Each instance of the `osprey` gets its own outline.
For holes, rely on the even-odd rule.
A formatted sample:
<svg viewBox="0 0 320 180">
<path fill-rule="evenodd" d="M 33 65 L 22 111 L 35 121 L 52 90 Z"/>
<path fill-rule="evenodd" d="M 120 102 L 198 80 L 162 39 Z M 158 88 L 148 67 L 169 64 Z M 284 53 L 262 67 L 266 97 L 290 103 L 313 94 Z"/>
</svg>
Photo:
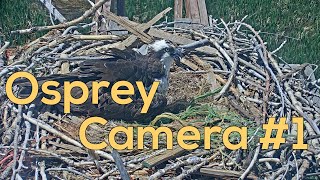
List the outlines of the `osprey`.
<svg viewBox="0 0 320 180">
<path fill-rule="evenodd" d="M 142 81 L 148 91 L 154 81 L 159 81 L 160 83 L 150 106 L 148 113 L 144 114 L 140 114 L 143 103 L 142 99 L 139 93 L 136 93 L 132 96 L 133 102 L 126 105 L 121 105 L 114 102 L 110 95 L 110 89 L 100 89 L 99 94 L 99 105 L 92 105 L 90 96 L 84 104 L 71 106 L 71 112 L 79 115 L 94 116 L 98 116 L 110 119 L 145 122 L 150 120 L 163 111 L 167 104 L 166 95 L 169 85 L 169 72 L 173 62 L 181 57 L 181 50 L 165 40 L 159 40 L 149 45 L 144 45 L 138 49 L 135 49 L 123 51 L 112 49 L 112 58 L 105 59 L 83 60 L 79 63 L 79 67 L 77 71 L 66 74 L 57 74 L 38 78 L 38 83 L 41 84 L 46 80 L 58 81 L 61 85 L 63 81 L 81 81 L 87 84 L 91 92 L 91 81 L 108 81 L 112 85 L 119 81 L 127 81 L 134 85 L 136 81 Z M 22 87 L 19 93 L 20 97 L 28 96 L 30 92 L 30 83 L 19 81 L 17 84 Z M 63 113 L 63 97 L 61 101 L 58 105 L 53 107 L 45 106 L 38 106 L 44 110 L 51 110 L 54 108 Z M 82 96 L 82 90 L 75 88 L 72 91 L 72 96 L 75 98 Z M 56 90 L 62 93 L 63 85 L 54 90 Z M 40 96 L 36 99 L 41 99 L 41 94 Z"/>
</svg>

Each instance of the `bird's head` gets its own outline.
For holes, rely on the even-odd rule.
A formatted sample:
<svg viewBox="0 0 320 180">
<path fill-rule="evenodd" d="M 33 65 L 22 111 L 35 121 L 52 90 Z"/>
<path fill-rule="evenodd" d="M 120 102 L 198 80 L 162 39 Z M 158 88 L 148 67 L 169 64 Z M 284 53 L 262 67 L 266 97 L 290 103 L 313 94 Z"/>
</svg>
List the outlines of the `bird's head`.
<svg viewBox="0 0 320 180">
<path fill-rule="evenodd" d="M 165 69 L 169 71 L 169 70 L 171 66 L 174 61 L 180 61 L 182 54 L 182 49 L 178 48 L 175 47 L 171 42 L 164 40 L 157 40 L 159 41 L 155 41 L 153 44 L 149 45 L 149 53 L 153 54 L 153 55 L 163 63 L 165 67 Z"/>
<path fill-rule="evenodd" d="M 182 51 L 178 48 L 176 48 L 173 44 L 168 41 L 164 40 L 158 40 L 148 46 L 148 53 L 155 58 L 160 60 L 164 68 L 165 72 L 165 76 L 161 77 L 163 78 L 158 79 L 156 79 L 160 81 L 160 87 L 158 88 L 159 92 L 166 92 L 168 88 L 169 84 L 168 80 L 170 69 L 174 61 L 180 61 L 182 55 Z"/>
</svg>

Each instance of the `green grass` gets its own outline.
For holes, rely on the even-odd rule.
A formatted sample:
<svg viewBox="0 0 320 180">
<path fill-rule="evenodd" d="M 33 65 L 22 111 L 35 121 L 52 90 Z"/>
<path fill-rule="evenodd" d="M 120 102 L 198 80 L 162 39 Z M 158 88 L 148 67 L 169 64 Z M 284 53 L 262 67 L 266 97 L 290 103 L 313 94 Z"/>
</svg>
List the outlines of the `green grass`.
<svg viewBox="0 0 320 180">
<path fill-rule="evenodd" d="M 268 44 L 268 50 L 274 50 L 285 40 L 289 41 L 277 54 L 289 63 L 301 63 L 308 62 L 320 65 L 320 24 L 320 0 L 259 0 L 206 0 L 208 12 L 215 18 L 222 18 L 227 21 L 241 20 L 245 15 L 249 15 L 246 21 L 258 30 L 272 34 L 262 33 L 263 37 Z M 46 13 L 43 9 L 39 10 L 39 5 L 35 5 L 36 0 L 0 0 L 0 26 L 7 35 L 10 30 L 29 27 L 31 25 L 44 25 L 49 23 Z M 174 0 L 127 0 L 126 3 L 127 14 L 130 18 L 141 22 L 145 22 L 153 17 L 159 12 L 168 7 L 173 7 Z M 29 38 L 35 36 L 26 35 L 28 36 L 10 37 L 10 39 L 15 41 L 24 42 Z M 172 18 L 173 14 L 172 10 L 168 15 Z"/>
<path fill-rule="evenodd" d="M 0 0 L 0 35 L 3 34 L 6 36 L 6 40 L 11 41 L 13 45 L 22 44 L 28 42 L 43 34 L 44 33 L 40 33 L 28 35 L 10 35 L 10 31 L 19 29 L 23 29 L 37 25 L 46 25 L 50 23 L 50 21 L 46 10 L 39 4 L 37 0 Z M 1 41 L 1 36 L 0 39 Z"/>
</svg>

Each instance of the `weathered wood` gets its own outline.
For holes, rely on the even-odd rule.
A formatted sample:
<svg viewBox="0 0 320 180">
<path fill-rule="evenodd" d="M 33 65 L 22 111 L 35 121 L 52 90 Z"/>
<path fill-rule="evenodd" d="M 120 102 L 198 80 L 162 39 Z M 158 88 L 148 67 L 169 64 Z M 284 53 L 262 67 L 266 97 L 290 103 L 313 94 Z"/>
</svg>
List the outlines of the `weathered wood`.
<svg viewBox="0 0 320 180">
<path fill-rule="evenodd" d="M 185 6 L 186 14 L 186 18 L 190 18 L 191 19 L 192 18 L 191 13 L 191 8 L 190 5 L 191 7 L 190 3 L 192 2 L 189 2 L 193 0 L 185 0 Z"/>
<path fill-rule="evenodd" d="M 56 7 L 47 0 L 40 0 L 41 3 L 48 9 L 49 13 L 51 13 L 55 19 L 56 20 L 58 20 L 60 22 L 65 22 L 66 20 L 66 18 L 60 13 Z"/>
<path fill-rule="evenodd" d="M 143 166 L 149 168 L 153 167 L 166 161 L 173 158 L 178 156 L 187 151 L 179 146 L 177 147 L 175 147 L 171 150 L 167 150 L 163 152 L 163 153 L 156 156 L 154 156 L 144 161 L 143 162 Z"/>
<path fill-rule="evenodd" d="M 198 4 L 200 15 L 200 20 L 201 24 L 206 25 L 210 24 L 209 23 L 208 20 L 208 16 L 207 11 L 206 4 L 205 0 L 198 0 Z"/>
<path fill-rule="evenodd" d="M 189 25 L 187 25 L 194 29 L 200 28 L 198 24 L 208 25 L 209 24 L 207 10 L 205 0 L 185 0 L 185 6 L 186 14 L 185 19 L 191 19 L 191 22 L 194 24 Z M 174 15 L 175 21 L 184 19 L 182 15 L 183 3 L 183 1 L 181 0 L 175 0 L 175 11 Z M 180 27 L 182 23 L 178 24 L 175 24 L 175 27 Z"/>
<path fill-rule="evenodd" d="M 196 71 L 200 68 L 198 66 L 189 60 L 185 58 L 182 58 L 181 61 L 181 63 L 187 66 L 193 70 L 194 71 Z"/>
<path fill-rule="evenodd" d="M 198 1 L 196 0 L 191 0 L 190 2 L 190 6 L 191 18 L 193 23 L 200 23 L 200 17 L 199 10 Z"/>
<path fill-rule="evenodd" d="M 121 26 L 128 30 L 128 31 L 132 33 L 138 37 L 144 42 L 147 43 L 151 43 L 152 41 L 152 37 L 142 31 L 136 27 L 132 26 L 132 24 L 126 19 L 118 16 L 108 11 L 104 13 L 108 19 L 113 21 L 117 23 Z"/>
<path fill-rule="evenodd" d="M 183 0 L 175 0 L 174 16 L 174 18 L 175 20 L 179 18 L 182 18 L 183 2 Z"/>
<path fill-rule="evenodd" d="M 111 154 L 120 173 L 121 179 L 126 180 L 130 180 L 130 177 L 125 167 L 120 155 L 117 150 L 113 149 Z"/>
<path fill-rule="evenodd" d="M 168 40 L 177 44 L 182 45 L 188 44 L 196 42 L 196 41 L 190 39 L 177 35 L 169 33 L 166 32 L 158 29 L 151 28 L 148 33 L 150 35 L 154 37 L 155 37 Z M 220 56 L 220 54 L 218 50 L 212 47 L 208 46 L 203 46 L 205 47 L 201 47 L 194 49 L 199 52 L 200 52 L 217 56 Z"/>
<path fill-rule="evenodd" d="M 210 168 L 200 168 L 200 170 L 195 174 L 198 174 L 206 176 L 220 178 L 225 179 L 236 178 L 236 179 L 240 177 L 242 173 L 243 172 L 234 171 L 230 170 L 226 170 Z M 247 176 L 247 179 L 251 179 L 256 180 L 258 179 L 258 177 L 252 174 Z M 187 170 L 191 168 L 191 166 L 186 166 L 185 170 L 186 169 Z"/>
<path fill-rule="evenodd" d="M 170 7 L 166 9 L 157 15 L 151 20 L 145 24 L 139 25 L 138 26 L 138 30 L 143 32 L 148 29 L 154 24 L 162 18 L 165 14 L 169 12 L 172 8 L 171 9 Z M 132 35 L 125 40 L 121 44 L 118 48 L 120 49 L 124 49 L 129 46 L 135 41 L 137 40 L 137 37 L 134 35 Z M 131 24 L 132 26 L 132 23 Z"/>
</svg>

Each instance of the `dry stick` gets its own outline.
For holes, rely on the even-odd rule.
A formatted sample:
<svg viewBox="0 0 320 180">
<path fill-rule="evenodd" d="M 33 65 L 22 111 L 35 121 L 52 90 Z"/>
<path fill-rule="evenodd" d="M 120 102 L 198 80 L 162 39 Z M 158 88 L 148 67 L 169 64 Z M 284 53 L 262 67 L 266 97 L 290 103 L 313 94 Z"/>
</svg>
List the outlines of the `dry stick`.
<svg viewBox="0 0 320 180">
<path fill-rule="evenodd" d="M 319 129 L 313 120 L 311 119 L 306 115 L 305 114 L 301 107 L 301 106 L 295 97 L 293 91 L 290 87 L 287 81 L 286 83 L 285 81 L 284 85 L 287 92 L 294 108 L 299 114 L 301 116 L 306 120 L 307 120 L 307 121 L 315 132 L 316 134 L 320 134 L 320 130 Z M 312 132 L 308 132 L 311 133 L 312 135 Z"/>
<path fill-rule="evenodd" d="M 26 128 L 25 133 L 25 137 L 24 141 L 22 145 L 22 148 L 26 148 L 27 144 L 29 140 L 30 133 L 31 127 L 30 123 L 28 121 L 24 121 Z M 17 169 L 17 171 L 21 171 L 19 170 L 23 167 L 26 168 L 28 168 L 24 166 L 23 163 L 24 158 L 25 154 L 25 150 L 21 150 L 21 152 L 19 160 L 19 165 Z M 32 105 L 30 105 L 28 113 L 27 111 L 27 116 L 31 117 L 32 116 L 32 112 L 31 109 L 35 107 L 33 103 Z"/>
<path fill-rule="evenodd" d="M 113 149 L 112 150 L 112 156 L 118 169 L 120 173 L 121 179 L 125 180 L 129 180 L 131 179 L 125 167 L 120 155 L 117 150 Z"/>
<path fill-rule="evenodd" d="M 227 82 L 219 93 L 215 98 L 220 99 L 225 93 L 229 88 L 236 75 L 237 70 L 238 66 L 238 55 L 233 44 L 234 43 L 233 40 L 232 35 L 230 29 L 229 29 L 227 24 L 221 19 L 221 20 L 225 27 L 228 33 L 230 45 L 231 50 L 234 56 L 233 61 L 234 64 L 233 65 L 231 69 L 231 74 L 230 74 Z"/>
<path fill-rule="evenodd" d="M 286 44 L 287 40 L 284 40 L 286 41 L 282 42 L 280 46 L 276 49 L 270 53 L 272 55 L 279 51 L 282 47 Z"/>
<path fill-rule="evenodd" d="M 156 151 L 148 155 L 141 157 L 137 159 L 133 159 L 129 161 L 124 163 L 126 165 L 130 164 L 131 163 L 137 163 L 145 160 L 151 157 L 157 156 L 158 155 L 164 152 L 165 152 L 166 149 L 162 149 L 157 151 Z M 105 179 L 113 173 L 118 170 L 117 167 L 113 169 L 104 174 L 100 177 L 99 176 L 99 180 L 101 180 Z"/>
<path fill-rule="evenodd" d="M 23 114 L 23 117 L 31 123 L 37 125 L 39 125 L 39 127 L 44 129 L 45 130 L 58 136 L 66 141 L 67 141 L 72 144 L 81 148 L 85 148 L 84 147 L 82 144 L 75 140 L 58 131 L 49 125 L 37 119 L 32 118 L 27 116 L 28 115 Z M 97 154 L 103 157 L 113 161 L 113 159 L 111 155 L 105 152 L 101 151 L 96 151 Z"/>
<path fill-rule="evenodd" d="M 92 178 L 87 175 L 75 170 L 76 169 L 73 169 L 69 167 L 67 168 L 50 168 L 45 171 L 67 171 L 81 176 L 87 179 L 92 180 L 94 179 Z"/>
<path fill-rule="evenodd" d="M 281 163 L 281 160 L 278 158 L 261 158 L 257 161 L 260 163 L 266 162 L 270 162 Z"/>
<path fill-rule="evenodd" d="M 57 25 L 49 26 L 40 26 L 34 27 L 27 29 L 21 30 L 11 31 L 12 34 L 17 34 L 15 33 L 21 34 L 32 33 L 38 31 L 43 31 L 55 29 L 59 29 L 66 28 L 73 25 L 77 24 L 83 21 L 87 18 L 92 14 L 98 10 L 107 0 L 101 0 L 98 2 L 88 10 L 81 16 L 78 18 L 68 22 L 62 23 Z"/>
<path fill-rule="evenodd" d="M 36 125 L 36 130 L 34 134 L 35 134 L 36 148 L 35 146 L 36 150 L 39 150 L 40 139 L 39 134 L 40 136 L 39 130 L 40 132 L 40 129 L 39 125 Z M 36 177 L 33 179 L 38 180 L 39 169 L 38 168 L 38 158 L 36 158 L 35 163 L 36 163 L 34 176 Z"/>
<path fill-rule="evenodd" d="M 262 57 L 262 52 L 260 48 L 259 47 L 258 51 L 260 55 L 263 60 L 265 66 L 271 75 L 272 79 L 276 82 L 277 87 L 280 94 L 281 98 L 282 107 L 280 116 L 283 116 L 284 114 L 285 104 L 285 96 L 278 80 L 273 71 L 269 66 L 267 58 L 269 58 L 271 62 L 280 75 L 281 77 L 282 75 L 282 73 L 277 63 L 274 58 L 273 58 L 271 53 L 267 51 L 265 44 L 264 44 L 262 39 L 258 33 L 249 25 L 245 23 L 241 23 L 245 26 L 250 30 L 253 32 L 260 42 L 260 44 L 262 47 L 264 51 Z M 270 81 L 270 76 L 269 79 Z"/>
<path fill-rule="evenodd" d="M 284 75 L 283 75 L 281 71 L 280 70 L 281 74 L 280 72 L 278 76 L 280 80 L 281 81 L 285 80 L 287 79 L 294 75 L 296 73 L 303 70 L 304 69 L 308 66 L 310 65 L 307 63 L 303 63 L 305 64 L 302 64 L 295 68 L 290 72 Z"/>
<path fill-rule="evenodd" d="M 165 173 L 171 170 L 174 170 L 180 167 L 192 164 L 200 163 L 203 159 L 199 157 L 195 156 L 191 156 L 193 157 L 190 157 L 186 160 L 185 161 L 181 161 L 181 160 L 176 163 L 170 165 L 165 167 L 165 168 L 159 170 L 155 173 L 149 177 L 149 180 L 161 179 L 159 178 L 164 175 L 165 175 Z"/>
<path fill-rule="evenodd" d="M 42 178 L 42 180 L 47 180 L 47 177 L 45 171 L 45 161 L 41 161 L 39 164 L 40 168 L 40 174 Z"/>
<path fill-rule="evenodd" d="M 226 49 L 222 48 L 216 40 L 209 37 L 208 36 L 195 31 L 190 30 L 192 31 L 190 32 L 201 37 L 208 39 L 215 47 L 226 59 L 231 66 L 235 65 L 234 64 L 234 62 L 233 61 L 225 50 Z"/>
<path fill-rule="evenodd" d="M 245 179 L 250 172 L 256 162 L 257 161 L 260 150 L 260 146 L 262 145 L 259 144 L 256 149 L 255 153 L 251 162 L 245 171 L 241 176 L 242 177 L 238 178 L 242 180 Z"/>
<path fill-rule="evenodd" d="M 13 168 L 13 163 L 12 163 L 6 167 L 2 172 L 0 178 L 0 179 L 4 179 L 8 178 L 10 173 Z"/>
<path fill-rule="evenodd" d="M 249 25 L 245 23 L 240 23 L 240 24 L 245 26 L 246 27 L 255 34 L 255 35 L 258 39 L 259 42 L 262 47 L 263 51 L 262 53 L 261 49 L 258 49 L 258 51 L 262 59 L 266 69 L 267 69 L 266 78 L 266 91 L 264 92 L 263 101 L 264 101 L 263 106 L 263 121 L 265 121 L 267 120 L 268 112 L 268 105 L 270 89 L 270 74 L 268 73 L 272 73 L 272 71 L 269 66 L 268 63 L 267 58 L 267 50 L 265 45 L 262 39 L 256 31 Z"/>
<path fill-rule="evenodd" d="M 46 180 L 47 178 L 45 171 L 45 168 L 46 164 L 45 160 L 43 160 L 39 163 L 38 163 L 40 171 L 40 174 L 42 178 L 42 180 Z M 41 135 L 40 139 L 46 139 L 44 138 L 48 136 L 46 129 L 45 131 L 45 129 L 41 129 Z M 47 148 L 46 140 L 43 140 L 41 143 L 40 149 L 41 148 L 42 150 L 46 150 Z"/>
<path fill-rule="evenodd" d="M 10 44 L 10 42 L 5 42 L 4 47 L 3 45 L 0 49 L 0 53 L 1 55 Z"/>
<path fill-rule="evenodd" d="M 34 154 L 37 153 L 46 154 L 54 157 L 61 160 L 62 161 L 66 163 L 70 166 L 77 166 L 77 163 L 76 163 L 72 160 L 57 154 L 56 153 L 45 150 L 39 149 L 34 149 L 28 148 L 18 147 L 18 149 L 24 150 Z M 11 146 L 0 146 L 0 149 L 12 149 L 15 147 Z"/>
<path fill-rule="evenodd" d="M 26 148 L 29 138 L 31 126 L 29 122 L 25 121 L 26 130 L 25 131 L 25 137 L 24 141 L 22 145 L 23 148 Z M 23 163 L 24 158 L 25 154 L 25 150 L 22 150 L 20 155 L 18 169 L 17 167 L 17 171 L 21 171 L 20 170 L 22 167 L 27 169 L 28 168 L 24 166 Z"/>
<path fill-rule="evenodd" d="M 20 128 L 19 122 L 20 123 L 22 119 L 22 105 L 19 105 L 18 112 L 17 121 L 15 121 L 15 133 L 14 140 L 13 145 L 14 143 L 14 148 L 13 165 L 13 172 L 11 178 L 11 180 L 15 179 L 15 176 L 17 172 L 17 169 L 15 168 L 17 163 L 18 149 L 18 139 Z"/>
<path fill-rule="evenodd" d="M 194 166 L 190 169 L 184 172 L 183 172 L 178 176 L 173 179 L 175 180 L 181 180 L 188 176 L 188 175 L 193 173 L 195 172 L 203 166 L 208 163 L 215 158 L 221 153 L 219 151 L 215 153 L 210 157 L 208 158 L 203 160 L 201 163 Z"/>
<path fill-rule="evenodd" d="M 80 40 L 102 40 L 100 41 L 107 40 L 118 40 L 122 38 L 122 37 L 114 35 L 69 35 L 67 36 L 69 40 L 75 40 L 73 41 Z"/>
<path fill-rule="evenodd" d="M 161 12 L 148 22 L 145 24 L 138 25 L 138 30 L 143 32 L 149 28 L 154 24 L 160 20 L 163 16 L 169 12 L 172 8 L 169 8 L 165 9 L 165 10 Z M 130 35 L 127 39 L 122 42 L 119 47 L 121 49 L 125 48 L 129 46 L 135 41 L 137 40 L 137 37 L 134 35 Z"/>
<path fill-rule="evenodd" d="M 151 43 L 152 41 L 152 37 L 147 34 L 143 31 L 141 31 L 137 28 L 133 26 L 131 22 L 128 20 L 118 16 L 112 13 L 112 12 L 107 11 L 105 12 L 104 12 L 107 18 L 117 23 L 122 26 L 130 32 L 135 35 L 139 37 L 143 42 L 147 43 Z"/>
<path fill-rule="evenodd" d="M 277 78 L 275 74 L 271 68 L 269 66 L 267 60 L 265 62 L 265 66 L 267 70 L 268 70 L 271 75 L 272 79 L 275 81 L 277 87 L 280 94 L 282 107 L 281 108 L 280 116 L 282 117 L 284 116 L 285 102 L 285 94 L 283 93 L 283 89 L 281 88 L 280 83 Z M 268 56 L 268 58 L 269 58 L 271 62 L 277 70 L 280 76 L 281 75 L 282 77 L 282 73 L 276 61 L 274 60 L 269 52 L 267 52 Z M 261 49 L 258 49 L 259 54 L 262 54 Z"/>
<path fill-rule="evenodd" d="M 25 65 L 17 65 L 13 66 L 9 66 L 1 70 L 0 74 L 0 78 L 1 77 L 7 74 L 8 73 L 10 73 L 10 71 L 19 70 L 21 69 L 19 68 L 24 68 L 27 66 Z"/>
</svg>

